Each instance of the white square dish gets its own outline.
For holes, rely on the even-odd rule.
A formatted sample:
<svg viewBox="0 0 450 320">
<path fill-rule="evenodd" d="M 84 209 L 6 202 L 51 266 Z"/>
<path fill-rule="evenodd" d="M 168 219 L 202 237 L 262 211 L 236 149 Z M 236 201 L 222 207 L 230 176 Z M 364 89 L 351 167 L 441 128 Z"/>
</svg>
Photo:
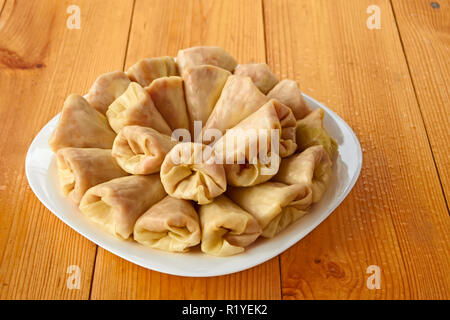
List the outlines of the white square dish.
<svg viewBox="0 0 450 320">
<path fill-rule="evenodd" d="M 305 94 L 305 99 L 312 109 L 323 108 L 325 112 L 324 125 L 331 136 L 337 141 L 339 148 L 339 156 L 334 160 L 332 177 L 329 187 L 321 200 L 311 208 L 308 214 L 271 239 L 260 238 L 242 253 L 231 257 L 216 257 L 203 254 L 198 247 L 187 253 L 171 253 L 149 248 L 132 241 L 126 241 L 118 239 L 104 231 L 86 218 L 71 201 L 64 197 L 58 185 L 55 154 L 51 151 L 48 140 L 56 126 L 59 114 L 46 124 L 34 139 L 27 153 L 25 167 L 28 181 L 33 191 L 41 202 L 53 213 L 65 223 L 82 235 L 107 250 L 127 260 L 143 267 L 165 273 L 182 276 L 203 277 L 223 275 L 244 270 L 262 263 L 278 255 L 293 245 L 304 237 L 330 215 L 337 206 L 343 201 L 355 184 L 359 176 L 362 164 L 362 151 L 358 140 L 351 128 L 335 113 L 320 103 Z"/>
</svg>

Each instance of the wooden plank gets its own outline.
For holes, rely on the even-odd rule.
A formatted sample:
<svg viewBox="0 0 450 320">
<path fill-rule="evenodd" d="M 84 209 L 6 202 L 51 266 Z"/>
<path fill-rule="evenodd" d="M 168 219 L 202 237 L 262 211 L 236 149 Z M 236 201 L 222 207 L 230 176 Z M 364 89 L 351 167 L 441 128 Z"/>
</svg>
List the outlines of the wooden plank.
<svg viewBox="0 0 450 320">
<path fill-rule="evenodd" d="M 450 197 L 450 162 L 448 141 L 450 122 L 450 111 L 449 107 L 450 95 L 450 61 L 449 57 L 450 45 L 449 31 L 450 27 L 450 0 L 445 0 L 432 2 L 423 0 L 409 2 L 394 0 L 392 4 L 410 71 L 415 90 L 438 170 L 448 204 Z"/>
<path fill-rule="evenodd" d="M 132 1 L 117 0 L 105 2 L 101 0 L 42 1 L 38 0 L 16 1 L 8 0 L 1 16 L 0 43 L 0 117 L 2 121 L 0 132 L 0 299 L 88 299 L 96 250 L 96 246 L 60 221 L 40 203 L 29 188 L 24 170 L 24 160 L 26 152 L 34 136 L 46 122 L 59 112 L 66 96 L 71 92 L 85 93 L 98 75 L 109 70 L 122 69 L 131 17 Z M 66 283 L 68 277 L 67 268 L 71 265 L 79 265 L 81 272 L 81 290 L 68 290 Z M 78 5 L 81 11 L 81 29 L 69 30 L 65 24 L 69 15 L 66 11 L 69 5 Z"/>
<path fill-rule="evenodd" d="M 232 1 L 189 0 L 182 3 L 175 0 L 158 0 L 148 3 L 142 0 L 137 0 L 136 5 L 126 63 L 127 68 L 142 58 L 163 55 L 169 55 L 176 56 L 179 49 L 199 45 L 216 45 L 221 46 L 227 50 L 241 63 L 252 61 L 265 61 L 265 49 L 261 2 L 257 0 Z"/>
<path fill-rule="evenodd" d="M 336 1 L 314 0 L 297 1 L 283 0 L 264 0 L 264 7 L 268 64 L 282 77 L 290 77 L 298 80 L 303 90 L 332 108 L 353 128 L 360 140 L 364 153 L 364 161 L 361 176 L 355 188 L 339 208 L 322 224 L 307 237 L 285 253 L 281 260 L 283 298 L 311 298 L 324 299 L 449 298 L 450 287 L 449 268 L 449 243 L 450 226 L 446 207 L 401 45 L 389 0 L 342 0 Z M 381 269 L 381 290 L 369 290 L 366 286 L 367 277 L 366 268 L 370 265 L 378 265 Z M 381 29 L 368 30 L 365 23 L 369 16 L 366 11 L 370 4 L 379 6 L 381 14 Z"/>
<path fill-rule="evenodd" d="M 280 299 L 280 285 L 278 257 L 252 269 L 234 274 L 220 277 L 202 278 L 179 277 L 165 274 L 145 269 L 120 258 L 99 247 L 96 263 L 91 299 L 171 299 L 181 300 L 194 299 Z"/>
<path fill-rule="evenodd" d="M 226 49 L 241 62 L 254 61 L 265 61 L 264 39 L 261 1 L 224 0 L 218 1 L 183 1 L 182 5 L 177 0 L 159 0 L 150 2 L 138 0 L 135 7 L 126 64 L 128 66 L 145 57 L 164 55 L 176 55 L 179 49 L 197 45 L 217 45 Z M 125 261 L 99 248 L 96 263 L 92 294 L 92 299 L 255 299 L 280 299 L 279 262 L 277 258 L 250 270 L 227 276 L 210 278 L 187 278 L 171 276 L 147 270 Z"/>
</svg>

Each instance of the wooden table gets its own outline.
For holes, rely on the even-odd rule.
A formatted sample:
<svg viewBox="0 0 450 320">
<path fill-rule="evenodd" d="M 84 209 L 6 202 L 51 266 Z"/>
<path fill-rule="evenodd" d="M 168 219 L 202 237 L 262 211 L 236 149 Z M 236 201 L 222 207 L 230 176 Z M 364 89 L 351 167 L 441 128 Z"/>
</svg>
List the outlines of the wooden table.
<svg viewBox="0 0 450 320">
<path fill-rule="evenodd" d="M 450 0 L 328 0 L 43 0 L 0 0 L 0 299 L 327 299 L 450 299 L 450 223 L 448 205 L 450 194 L 449 122 L 450 34 Z M 176 55 L 178 49 L 202 44 L 223 46 L 241 62 L 266 62 L 279 77 L 297 79 L 303 91 L 334 109 L 354 130 L 360 140 L 365 156 L 360 178 L 350 195 L 330 217 L 300 242 L 276 258 L 249 270 L 226 276 L 210 278 L 186 278 L 167 275 L 141 268 L 106 251 L 78 234 L 59 220 L 40 203 L 28 185 L 24 169 L 26 151 L 37 132 L 59 111 L 68 93 L 85 93 L 98 75 L 109 71 L 126 69 L 140 58 L 163 55 Z M 67 267 L 78 264 L 81 271 L 81 289 L 67 289 Z M 370 289 L 366 286 L 369 265 L 380 266 L 381 289 Z M 81 13 L 81 29 L 68 29 L 68 5 L 78 5 Z M 369 17 L 380 13 L 380 28 L 368 29 L 376 20 Z"/>
</svg>

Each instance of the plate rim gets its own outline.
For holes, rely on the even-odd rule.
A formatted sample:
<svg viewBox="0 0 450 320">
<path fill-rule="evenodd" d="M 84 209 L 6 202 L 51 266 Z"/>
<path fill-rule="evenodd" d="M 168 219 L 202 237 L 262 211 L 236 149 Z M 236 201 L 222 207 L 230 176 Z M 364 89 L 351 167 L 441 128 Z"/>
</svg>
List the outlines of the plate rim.
<svg viewBox="0 0 450 320">
<path fill-rule="evenodd" d="M 349 183 L 336 200 L 334 204 L 328 209 L 329 213 L 320 217 L 304 229 L 302 234 L 288 238 L 286 242 L 271 253 L 266 255 L 260 256 L 256 259 L 230 267 L 226 272 L 222 271 L 209 270 L 205 273 L 199 274 L 192 270 L 188 270 L 184 272 L 176 271 L 179 269 L 166 269 L 150 262 L 145 264 L 135 257 L 125 256 L 121 250 L 107 244 L 102 243 L 94 237 L 79 230 L 78 226 L 67 220 L 64 216 L 57 213 L 47 202 L 40 193 L 30 179 L 31 174 L 30 162 L 31 152 L 37 143 L 37 139 L 45 127 L 54 119 L 60 115 L 59 113 L 45 124 L 34 137 L 32 142 L 28 148 L 25 160 L 25 171 L 28 183 L 31 189 L 40 202 L 53 214 L 64 223 L 76 232 L 98 246 L 118 256 L 123 259 L 147 269 L 167 274 L 188 277 L 212 277 L 230 274 L 246 270 L 268 261 L 281 254 L 308 235 L 313 230 L 332 214 L 348 195 L 353 188 L 360 175 L 363 159 L 363 155 L 360 143 L 356 135 L 350 126 L 337 114 L 322 103 L 303 93 L 305 100 L 312 102 L 323 109 L 339 122 L 339 126 L 346 129 L 356 150 L 356 169 L 351 178 Z"/>
</svg>

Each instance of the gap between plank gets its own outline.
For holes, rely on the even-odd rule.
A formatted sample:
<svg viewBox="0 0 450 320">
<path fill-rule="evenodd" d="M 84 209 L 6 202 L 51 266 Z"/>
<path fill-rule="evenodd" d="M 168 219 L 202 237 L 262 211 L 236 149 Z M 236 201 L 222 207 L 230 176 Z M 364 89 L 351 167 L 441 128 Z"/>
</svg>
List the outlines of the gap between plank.
<svg viewBox="0 0 450 320">
<path fill-rule="evenodd" d="M 125 71 L 125 63 L 126 63 L 129 44 L 131 31 L 133 22 L 134 13 L 136 0 L 133 0 L 129 27 L 127 40 L 125 50 L 123 62 L 122 71 Z M 90 284 L 89 295 L 88 300 L 92 300 L 92 292 L 95 275 L 96 263 L 97 258 L 98 254 L 98 245 L 96 245 L 96 247 L 94 261 L 92 272 L 92 275 Z"/>
<path fill-rule="evenodd" d="M 135 8 L 136 0 L 133 0 L 132 10 L 131 15 L 131 19 L 129 28 L 128 33 L 127 41 L 126 45 L 124 58 L 122 70 L 125 71 L 125 67 L 127 59 L 128 50 L 130 39 L 131 32 L 134 18 L 134 12 Z"/>
<path fill-rule="evenodd" d="M 95 274 L 95 270 L 97 257 L 98 253 L 98 245 L 96 245 L 95 254 L 93 263 L 92 274 L 90 285 L 89 292 L 88 300 L 91 300 L 92 290 L 93 286 L 93 282 Z"/>
<path fill-rule="evenodd" d="M 448 215 L 450 215 L 448 200 L 446 197 L 442 181 L 440 176 L 439 169 L 437 165 L 433 150 L 430 139 L 428 130 L 424 119 L 420 102 L 418 96 L 415 84 L 412 75 L 408 59 L 405 48 L 400 31 L 397 20 L 397 18 L 392 0 L 389 0 L 390 5 L 392 13 L 394 18 L 395 24 L 400 41 L 400 42 L 405 59 L 409 76 L 413 89 L 416 101 L 417 101 L 419 111 L 421 118 L 425 131 L 429 147 L 435 167 L 438 179 L 446 206 Z"/>
<path fill-rule="evenodd" d="M 0 9 L 0 18 L 2 14 L 8 0 L 5 0 L 5 1 Z"/>
<path fill-rule="evenodd" d="M 263 29 L 264 40 L 265 56 L 265 61 L 267 64 L 267 57 L 268 55 L 266 35 L 265 15 L 265 13 L 264 0 L 261 0 L 262 15 Z"/>
</svg>

